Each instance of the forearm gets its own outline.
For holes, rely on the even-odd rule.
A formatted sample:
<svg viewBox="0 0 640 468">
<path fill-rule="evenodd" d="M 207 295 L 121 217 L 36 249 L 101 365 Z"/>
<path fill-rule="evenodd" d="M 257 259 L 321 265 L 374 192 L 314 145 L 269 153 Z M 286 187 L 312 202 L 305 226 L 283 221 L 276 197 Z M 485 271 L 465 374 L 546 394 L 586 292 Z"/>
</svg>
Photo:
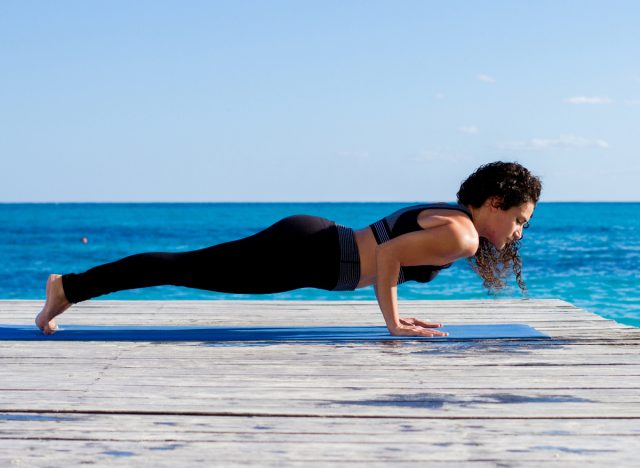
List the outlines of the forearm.
<svg viewBox="0 0 640 468">
<path fill-rule="evenodd" d="M 399 326 L 400 322 L 398 307 L 397 292 L 397 280 L 400 270 L 400 263 L 386 255 L 382 249 L 377 252 L 376 259 L 376 265 L 377 269 L 374 289 L 378 303 L 387 327 L 390 331 Z"/>
</svg>

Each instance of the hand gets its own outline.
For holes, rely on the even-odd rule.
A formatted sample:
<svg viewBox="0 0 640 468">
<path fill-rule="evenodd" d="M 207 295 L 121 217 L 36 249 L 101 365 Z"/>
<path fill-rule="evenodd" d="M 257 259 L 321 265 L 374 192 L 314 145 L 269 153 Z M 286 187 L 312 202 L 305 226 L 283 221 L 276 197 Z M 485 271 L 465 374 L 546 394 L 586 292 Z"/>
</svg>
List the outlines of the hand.
<svg viewBox="0 0 640 468">
<path fill-rule="evenodd" d="M 395 336 L 425 336 L 429 337 L 438 336 L 448 336 L 447 332 L 432 330 L 432 328 L 438 328 L 443 325 L 440 323 L 433 323 L 427 322 L 414 318 L 405 318 L 407 319 L 400 318 L 399 320 L 400 324 L 392 328 L 389 328 L 390 333 Z"/>
</svg>

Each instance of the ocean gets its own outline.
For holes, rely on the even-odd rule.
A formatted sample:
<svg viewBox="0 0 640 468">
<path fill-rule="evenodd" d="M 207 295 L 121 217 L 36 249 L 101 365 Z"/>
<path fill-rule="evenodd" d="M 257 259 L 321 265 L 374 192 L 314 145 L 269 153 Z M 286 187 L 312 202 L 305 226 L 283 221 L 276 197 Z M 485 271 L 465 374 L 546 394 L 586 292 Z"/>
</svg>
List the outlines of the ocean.
<svg viewBox="0 0 640 468">
<path fill-rule="evenodd" d="M 319 215 L 358 230 L 401 207 L 423 202 L 387 203 L 346 203 L 0 203 L 0 255 L 3 261 L 0 267 L 0 299 L 44 300 L 46 277 L 51 273 L 80 272 L 98 264 L 113 261 L 132 254 L 149 251 L 188 251 L 248 236 L 289 215 L 298 214 Z M 640 326 L 640 203 L 541 203 L 536 208 L 533 218 L 522 242 L 523 275 L 531 299 L 558 298 L 604 317 L 629 325 Z M 310 288 L 270 295 L 236 295 L 172 286 L 161 286 L 113 293 L 93 300 L 215 300 L 219 299 L 328 300 L 376 300 L 372 286 L 356 291 L 330 292 Z M 521 298 L 514 281 L 510 281 L 510 290 L 491 297 L 482 286 L 482 282 L 465 260 L 460 260 L 426 284 L 408 282 L 398 286 L 399 300 Z"/>
</svg>

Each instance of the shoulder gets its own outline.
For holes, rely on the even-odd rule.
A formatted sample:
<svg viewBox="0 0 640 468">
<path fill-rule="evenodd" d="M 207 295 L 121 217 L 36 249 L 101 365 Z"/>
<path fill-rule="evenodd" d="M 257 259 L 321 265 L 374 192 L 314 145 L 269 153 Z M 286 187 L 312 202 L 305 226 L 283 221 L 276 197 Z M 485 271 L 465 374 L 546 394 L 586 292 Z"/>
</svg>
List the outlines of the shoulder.
<svg viewBox="0 0 640 468">
<path fill-rule="evenodd" d="M 464 214 L 460 213 L 461 216 L 457 216 L 452 219 L 450 228 L 458 243 L 462 256 L 469 257 L 475 255 L 479 247 L 479 236 L 472 221 Z"/>
<path fill-rule="evenodd" d="M 464 213 L 460 211 L 448 209 L 431 209 L 422 211 L 419 215 L 417 220 L 419 225 L 423 230 L 428 231 L 435 228 L 440 228 L 439 231 L 443 234 L 451 237 L 452 244 L 456 246 L 462 256 L 473 256 L 476 252 L 479 246 L 479 236 L 471 219 Z"/>
</svg>

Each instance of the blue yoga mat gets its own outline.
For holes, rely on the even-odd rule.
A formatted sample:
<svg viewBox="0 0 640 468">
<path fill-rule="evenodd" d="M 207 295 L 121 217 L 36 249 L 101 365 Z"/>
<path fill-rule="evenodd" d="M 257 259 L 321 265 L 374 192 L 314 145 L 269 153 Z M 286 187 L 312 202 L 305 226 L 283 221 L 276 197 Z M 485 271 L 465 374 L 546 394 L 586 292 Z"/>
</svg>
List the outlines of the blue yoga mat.
<svg viewBox="0 0 640 468">
<path fill-rule="evenodd" d="M 0 341 L 156 341 L 160 342 L 173 341 L 239 342 L 270 341 L 309 341 L 340 342 L 406 340 L 434 341 L 525 338 L 530 339 L 550 339 L 546 335 L 525 324 L 505 324 L 448 325 L 437 329 L 450 333 L 445 337 L 407 337 L 390 335 L 385 326 L 292 327 L 202 327 L 180 326 L 108 326 L 62 325 L 55 334 L 46 336 L 34 326 L 26 325 L 0 325 Z"/>
</svg>

